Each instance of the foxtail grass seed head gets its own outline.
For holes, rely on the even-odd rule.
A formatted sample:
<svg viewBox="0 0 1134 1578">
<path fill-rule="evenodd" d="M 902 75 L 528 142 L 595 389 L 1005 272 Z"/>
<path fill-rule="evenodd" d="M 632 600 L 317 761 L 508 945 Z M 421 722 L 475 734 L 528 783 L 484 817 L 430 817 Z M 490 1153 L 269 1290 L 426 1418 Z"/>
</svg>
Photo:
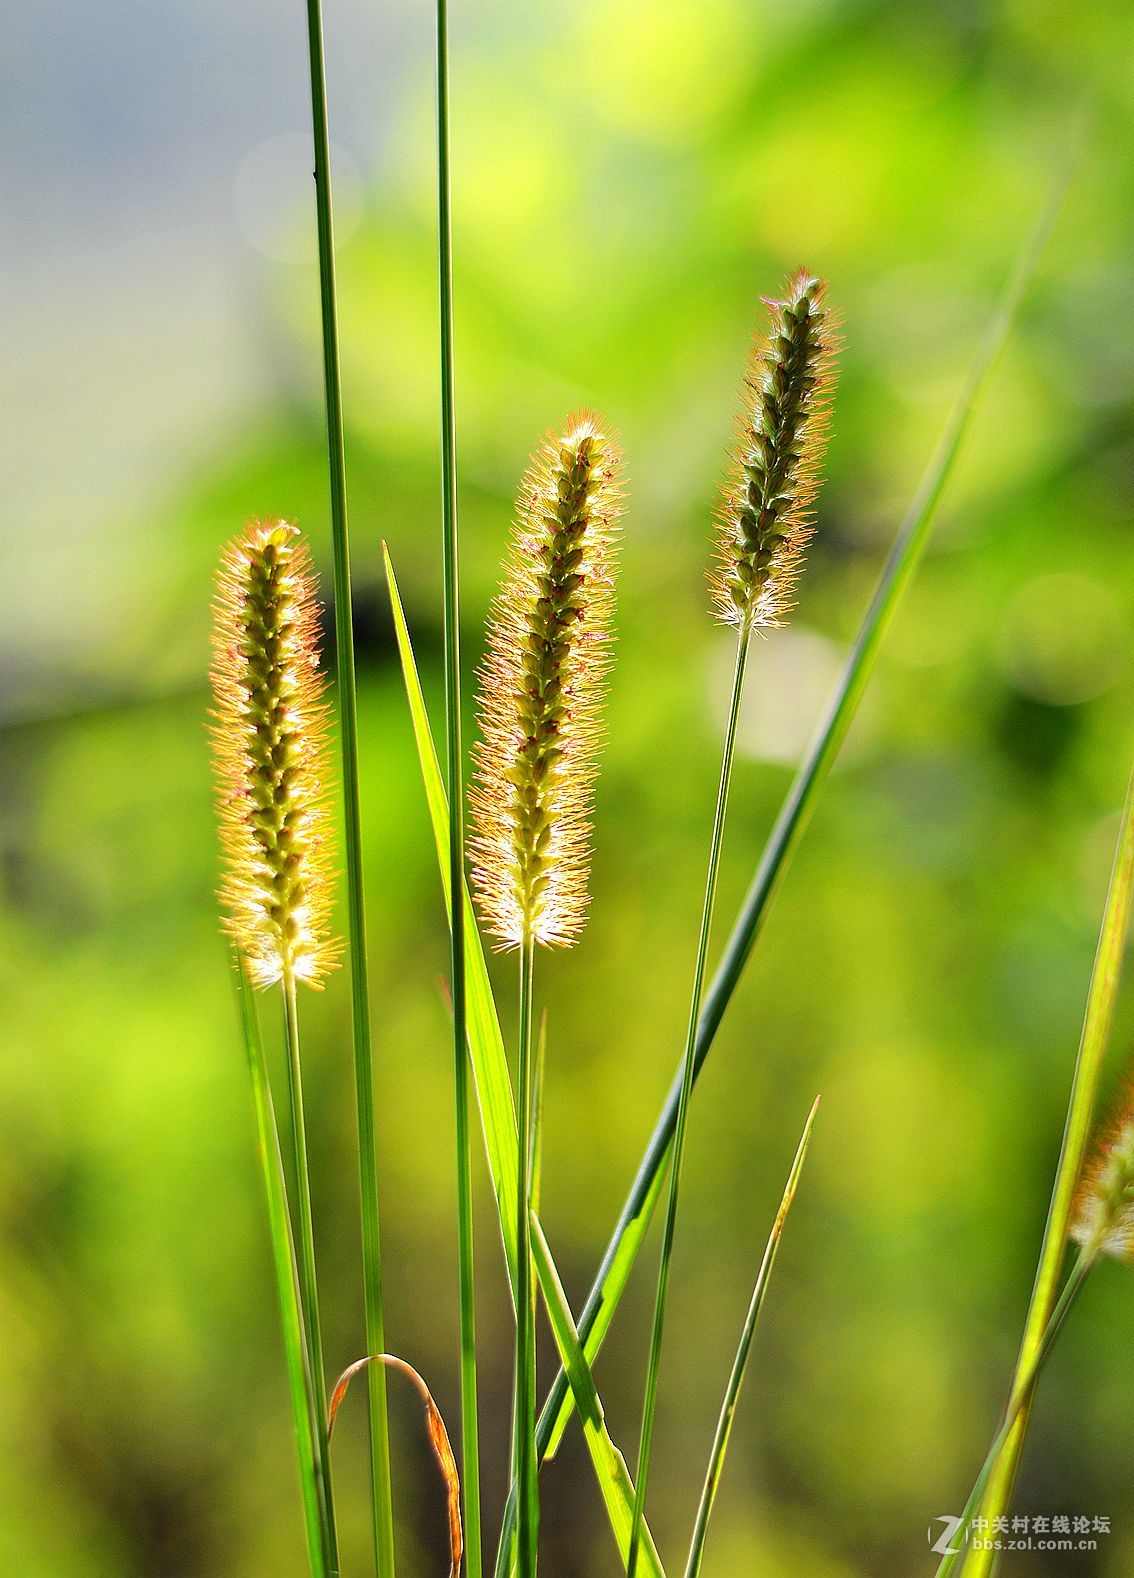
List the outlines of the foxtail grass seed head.
<svg viewBox="0 0 1134 1578">
<path fill-rule="evenodd" d="M 792 593 L 812 530 L 813 508 L 820 481 L 821 460 L 829 428 L 834 342 L 825 284 L 802 269 L 787 280 L 782 299 L 765 301 L 770 317 L 766 333 L 755 342 L 746 378 L 733 470 L 719 504 L 716 561 L 711 576 L 714 610 L 725 623 L 747 630 L 776 625 L 792 605 Z"/>
<path fill-rule="evenodd" d="M 585 410 L 569 418 L 561 435 L 551 434 L 535 457 L 521 487 L 516 524 L 501 589 L 493 607 L 478 699 L 480 731 L 471 796 L 473 882 L 486 924 L 502 946 L 517 946 L 529 939 L 545 946 L 570 945 L 585 925 L 591 815 L 601 733 L 601 710 L 611 658 L 614 556 L 621 505 L 619 486 L 621 457 L 603 418 Z"/>
<path fill-rule="evenodd" d="M 1134 1261 L 1134 1084 L 1130 1084 L 1113 1114 L 1097 1136 L 1093 1150 L 1084 1167 L 1076 1197 L 1071 1236 L 1082 1248 L 1085 1256 L 1092 1259 L 1104 1253 L 1120 1260 Z"/>
<path fill-rule="evenodd" d="M 328 934 L 332 897 L 329 864 L 330 832 L 324 785 L 327 747 L 327 723 L 319 661 L 316 585 L 306 547 L 296 527 L 283 521 L 253 524 L 227 548 L 222 561 L 215 604 L 214 655 L 211 675 L 215 698 L 213 737 L 223 863 L 221 898 L 227 931 L 246 959 L 256 984 L 266 986 L 289 974 L 316 985 L 335 963 L 337 947 Z"/>
</svg>

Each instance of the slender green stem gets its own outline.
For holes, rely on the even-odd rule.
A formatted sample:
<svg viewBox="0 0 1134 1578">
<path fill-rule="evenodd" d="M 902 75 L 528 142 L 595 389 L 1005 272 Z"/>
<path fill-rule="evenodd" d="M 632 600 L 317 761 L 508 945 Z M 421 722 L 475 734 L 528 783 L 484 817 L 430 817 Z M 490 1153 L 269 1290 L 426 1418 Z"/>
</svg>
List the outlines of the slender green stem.
<svg viewBox="0 0 1134 1578">
<path fill-rule="evenodd" d="M 438 173 L 438 263 L 440 318 L 442 506 L 444 609 L 444 655 L 446 694 L 446 778 L 449 807 L 449 859 L 451 892 L 461 894 L 464 880 L 464 806 L 455 430 L 447 2 L 436 0 L 437 169 Z M 468 1578 L 481 1578 L 482 1564 L 474 1281 L 473 1211 L 469 1111 L 464 906 L 452 905 L 451 940 L 458 1258 L 459 1262 L 462 1477 Z"/>
<path fill-rule="evenodd" d="M 1031 234 L 1026 238 L 964 381 L 941 438 L 897 534 L 837 686 L 774 825 L 706 996 L 696 1038 L 693 1080 L 699 1075 L 761 930 L 766 914 L 845 738 L 872 673 L 884 635 L 923 554 L 941 497 L 953 472 L 989 376 L 1008 337 L 1063 204 L 1071 168 L 1060 170 Z M 660 1193 L 662 1176 L 670 1155 L 685 1067 L 677 1072 L 607 1246 L 577 1325 L 589 1359 L 598 1352 L 622 1295 Z M 567 1374 L 559 1369 L 538 1420 L 537 1439 L 541 1460 L 556 1449 L 573 1405 Z"/>
<path fill-rule="evenodd" d="M 963 1556 L 970 1528 L 997 1462 L 1025 1404 L 1030 1402 L 1038 1377 L 1067 1316 L 1097 1256 L 1083 1253 L 1075 1261 L 1025 1369 L 1021 1371 L 1000 1428 L 994 1439 L 963 1510 L 960 1522 L 951 1539 L 952 1550 L 944 1556 L 937 1569 L 937 1578 L 945 1578 Z M 994 1558 L 996 1553 L 992 1549 L 988 1553 L 973 1551 L 973 1556 L 986 1554 Z"/>
<path fill-rule="evenodd" d="M 684 1578 L 700 1578 L 709 1523 L 719 1485 L 739 1396 L 753 1339 L 786 1220 L 795 1198 L 820 1100 L 816 1096 L 803 1129 L 771 1232 L 766 1243 L 719 1416 L 694 1526 Z"/>
<path fill-rule="evenodd" d="M 354 1057 L 359 1157 L 366 1352 L 377 1353 L 385 1350 L 373 1081 L 362 864 L 356 697 L 340 365 L 339 358 L 323 31 L 320 0 L 307 0 L 322 330 L 333 552 L 338 719 L 341 745 Z M 379 1578 L 394 1578 L 394 1551 L 385 1369 L 378 1365 L 368 1367 L 371 1466 L 376 1564 Z"/>
<path fill-rule="evenodd" d="M 236 958 L 235 969 L 244 1042 L 249 1068 L 257 1126 L 258 1154 L 265 1195 L 299 1465 L 310 1564 L 314 1578 L 329 1578 L 334 1569 L 328 1564 L 328 1550 L 333 1548 L 318 1459 L 318 1433 L 320 1425 L 307 1353 L 285 1179 L 275 1114 L 252 991 L 241 962 Z"/>
<path fill-rule="evenodd" d="M 295 976 L 287 969 L 282 982 L 283 991 L 292 1159 L 296 1190 L 294 1233 L 298 1246 L 298 1279 L 307 1339 L 312 1401 L 315 1416 L 316 1458 L 326 1515 L 327 1562 L 332 1573 L 339 1572 L 327 1429 L 326 1387 L 314 1244 L 314 1236 L 306 1133 Z"/>
<path fill-rule="evenodd" d="M 1091 1130 L 1104 1057 L 1109 1040 L 1119 977 L 1129 924 L 1134 868 L 1134 773 L 1129 782 L 1089 991 L 1055 1182 L 1010 1398 L 1011 1425 L 990 1476 L 983 1514 L 990 1521 L 1006 1512 L 1023 1448 L 1030 1411 L 1027 1380 L 1052 1310 L 1064 1261 L 1076 1193 Z M 966 1573 L 978 1578 L 990 1570 L 995 1553 L 975 1550 L 966 1562 Z"/>
<path fill-rule="evenodd" d="M 693 1084 L 696 1039 L 715 901 L 717 880 L 735 748 L 738 719 L 751 632 L 746 624 L 739 632 L 733 682 L 712 833 L 678 1103 L 669 1186 L 654 1313 L 637 1468 L 637 1482 L 627 1568 L 628 1578 L 634 1578 L 642 1532 L 670 1270 L 673 1250 L 689 1103 Z"/>
<path fill-rule="evenodd" d="M 518 1152 L 517 1200 L 518 1211 L 516 1301 L 517 1330 L 514 1387 L 513 1441 L 518 1502 L 517 1533 L 519 1578 L 535 1578 L 538 1540 L 538 1487 L 535 1442 L 535 1359 L 534 1310 L 531 1245 L 532 1137 L 534 1122 L 533 1039 L 533 996 L 534 942 L 529 933 L 521 945 L 519 981 L 520 987 L 518 1079 L 518 1109 L 520 1121 Z"/>
</svg>

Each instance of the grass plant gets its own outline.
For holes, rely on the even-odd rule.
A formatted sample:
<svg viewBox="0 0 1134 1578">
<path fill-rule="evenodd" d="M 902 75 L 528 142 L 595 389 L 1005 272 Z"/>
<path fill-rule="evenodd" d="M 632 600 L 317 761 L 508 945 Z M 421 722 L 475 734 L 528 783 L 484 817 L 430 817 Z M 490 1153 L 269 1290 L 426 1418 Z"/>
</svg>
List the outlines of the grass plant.
<svg viewBox="0 0 1134 1578">
<path fill-rule="evenodd" d="M 539 1505 L 535 1439 L 536 1397 L 535 1309 L 531 1259 L 532 1164 L 535 1139 L 534 980 L 535 949 L 570 945 L 585 922 L 590 821 L 601 724 L 600 708 L 610 652 L 615 537 L 619 512 L 619 454 L 603 419 L 581 411 L 546 441 L 522 483 L 517 528 L 502 589 L 494 608 L 479 695 L 480 735 L 472 805 L 475 833 L 472 843 L 474 884 L 488 926 L 499 943 L 519 953 L 516 1297 L 517 1334 L 514 1387 L 513 1439 L 518 1496 L 517 1563 L 521 1578 L 533 1578 L 537 1564 Z"/>
<path fill-rule="evenodd" d="M 769 330 L 755 349 L 746 382 L 735 474 L 722 502 L 713 590 L 717 614 L 737 631 L 736 656 L 712 829 L 670 1166 L 669 1185 L 646 1379 L 637 1471 L 637 1487 L 627 1569 L 630 1578 L 636 1573 L 650 1463 L 664 1325 L 699 1023 L 744 678 L 753 633 L 778 624 L 789 603 L 807 541 L 827 425 L 832 339 L 824 285 L 803 270 L 788 280 L 782 299 L 769 303 Z"/>
<path fill-rule="evenodd" d="M 515 1321 L 509 1479 L 495 1566 L 497 1578 L 537 1578 L 541 1471 L 576 1410 L 619 1560 L 629 1578 L 665 1578 L 646 1514 L 666 1317 L 693 1089 L 773 899 L 857 709 L 887 627 L 916 568 L 987 379 L 1014 322 L 1063 199 L 1063 176 L 1020 256 L 919 489 L 900 528 L 834 694 L 776 821 L 714 976 L 708 966 L 741 703 L 763 637 L 788 613 L 812 528 L 829 415 L 835 338 L 824 282 L 804 270 L 790 276 L 769 312 L 746 376 L 733 471 L 721 497 L 711 602 L 737 642 L 683 1046 L 676 1076 L 587 1300 L 576 1319 L 540 1215 L 547 1018 L 536 1035 L 536 959 L 576 942 L 587 920 L 595 786 L 612 649 L 616 550 L 623 500 L 621 455 L 606 418 L 582 409 L 549 434 L 524 478 L 479 682 L 474 772 L 466 785 L 462 709 L 447 0 L 436 1 L 437 180 L 442 568 L 445 696 L 444 760 L 439 762 L 390 556 L 385 555 L 395 631 L 448 915 L 455 1117 L 461 1431 L 460 1466 L 429 1388 L 409 1362 L 385 1350 L 373 1061 L 366 948 L 350 561 L 321 0 L 307 2 L 331 523 L 338 730 L 361 1208 L 364 1317 L 361 1353 L 327 1398 L 300 1037 L 300 986 L 318 987 L 340 957 L 331 933 L 333 838 L 329 722 L 319 665 L 317 587 L 302 537 L 284 520 L 251 524 L 222 560 L 214 645 L 215 751 L 224 871 L 220 901 L 233 945 L 298 1458 L 308 1560 L 315 1578 L 337 1578 L 339 1565 L 329 1434 L 352 1377 L 366 1370 L 375 1573 L 395 1578 L 386 1371 L 406 1376 L 419 1392 L 447 1496 L 451 1574 L 482 1578 L 483 1540 L 477 1383 L 470 1099 L 475 1090 Z M 1134 779 L 1131 783 L 1103 922 L 1055 1185 L 1020 1356 L 1005 1412 L 967 1501 L 961 1528 L 1008 1505 L 1036 1382 L 1087 1275 L 1104 1254 L 1130 1259 L 1134 1235 L 1134 1109 L 1128 1100 L 1087 1161 L 1087 1147 L 1113 1014 L 1134 878 Z M 635 1476 L 612 1438 L 593 1368 L 662 1195 L 665 1201 Z M 683 1571 L 701 1578 L 714 1506 L 753 1341 L 817 1116 L 810 1110 L 759 1267 L 714 1434 Z M 280 993 L 291 1184 L 285 1175 L 254 990 Z M 513 1078 L 470 887 L 487 934 L 517 961 L 516 1056 Z M 562 1368 L 537 1415 L 536 1318 L 540 1291 Z M 938 1572 L 985 1578 L 993 1557 L 976 1547 L 948 1555 Z"/>
</svg>

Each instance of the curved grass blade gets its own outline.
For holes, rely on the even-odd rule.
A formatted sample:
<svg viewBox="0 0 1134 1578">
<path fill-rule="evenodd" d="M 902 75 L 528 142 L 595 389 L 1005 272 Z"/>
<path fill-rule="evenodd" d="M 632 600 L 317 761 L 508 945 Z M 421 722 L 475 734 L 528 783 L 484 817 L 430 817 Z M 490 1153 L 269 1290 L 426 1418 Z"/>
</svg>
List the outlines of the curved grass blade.
<svg viewBox="0 0 1134 1578">
<path fill-rule="evenodd" d="M 512 1180 L 518 1165 L 516 1117 L 505 1052 L 479 933 L 466 891 L 466 958 L 469 995 L 468 1039 L 488 1159 L 511 1286 L 515 1297 L 516 1194 Z M 384 545 L 385 561 L 397 642 L 447 906 L 451 892 L 448 880 L 448 806 L 392 561 Z M 624 1521 L 626 1550 L 633 1507 L 633 1486 L 620 1453 L 600 1440 L 591 1455 L 616 1532 Z M 564 1321 L 565 1298 L 546 1237 L 536 1219 L 533 1224 L 533 1259 L 562 1354 L 563 1344 L 578 1340 L 569 1313 Z M 533 1178 L 538 1180 L 542 1129 L 542 1097 L 547 1035 L 545 1019 L 541 1024 L 536 1063 L 536 1122 L 533 1126 Z M 507 1569 L 515 1511 L 515 1484 L 508 1500 L 508 1544 L 501 1543 L 496 1570 Z"/>
<path fill-rule="evenodd" d="M 327 1437 L 331 1437 L 337 1416 L 354 1376 L 372 1365 L 394 1370 L 404 1375 L 417 1390 L 425 1406 L 427 1433 L 445 1485 L 450 1546 L 450 1578 L 458 1578 L 465 1545 L 461 1519 L 461 1486 L 455 1458 L 443 1418 L 426 1383 L 418 1371 L 406 1361 L 393 1354 L 366 1355 L 349 1365 L 339 1378 L 331 1394 L 327 1420 Z"/>
<path fill-rule="evenodd" d="M 794 1200 L 821 1098 L 816 1097 L 804 1126 L 774 1223 L 765 1247 L 715 1432 L 708 1468 L 696 1517 L 684 1578 L 699 1578 L 710 1517 L 719 1485 L 735 1412 L 757 1322 L 761 1311 L 786 1219 Z"/>
<path fill-rule="evenodd" d="M 241 960 L 233 955 L 245 1051 L 248 1061 L 257 1126 L 258 1152 L 267 1210 L 297 1448 L 310 1564 L 315 1578 L 333 1578 L 333 1569 L 327 1554 L 330 1536 L 316 1454 L 315 1430 L 322 1428 L 315 1410 L 312 1379 L 307 1355 L 299 1297 L 296 1262 L 276 1120 L 253 997 Z"/>
<path fill-rule="evenodd" d="M 1073 1074 L 1065 1130 L 1033 1288 L 1007 1410 L 1015 1418 L 991 1471 L 982 1513 L 991 1519 L 1006 1513 L 1023 1446 L 1030 1414 L 1030 1378 L 1053 1311 L 1066 1254 L 1076 1188 L 1089 1141 L 1103 1061 L 1109 1039 L 1129 924 L 1134 866 L 1134 773 L 1129 782 L 1089 990 L 1081 1038 Z M 963 1571 L 972 1578 L 988 1573 L 995 1551 L 972 1551 Z"/>
<path fill-rule="evenodd" d="M 533 1212 L 532 1221 L 532 1249 L 558 1351 L 567 1374 L 583 1426 L 584 1436 L 625 1571 L 629 1548 L 636 1490 L 622 1454 L 614 1444 L 606 1426 L 604 1411 L 565 1294 L 540 1225 Z M 648 1526 L 644 1524 L 638 1558 L 639 1569 L 653 1578 L 664 1578 L 664 1571 Z"/>
<path fill-rule="evenodd" d="M 515 1298 L 517 1240 L 515 1181 L 518 1165 L 517 1122 L 508 1065 L 479 932 L 466 887 L 463 893 L 469 1049 L 510 1285 Z M 449 814 L 447 801 L 396 578 L 387 545 L 382 546 L 399 653 L 438 859 L 447 913 L 452 914 L 452 898 L 449 859 Z"/>
<path fill-rule="evenodd" d="M 706 997 L 698 1027 L 693 1076 L 696 1080 L 763 924 L 769 904 L 807 824 L 868 683 L 884 634 L 921 558 L 944 489 L 951 476 L 990 373 L 1008 337 L 1061 208 L 1071 172 L 1063 170 L 1015 263 L 935 452 L 890 551 L 878 585 L 825 714 L 776 821 Z M 680 1096 L 680 1069 L 675 1077 L 578 1323 L 587 1358 L 592 1361 L 606 1334 L 652 1216 L 669 1156 Z M 537 1428 L 537 1443 L 544 1458 L 555 1453 L 572 1408 L 567 1376 L 561 1371 L 551 1388 Z"/>
</svg>

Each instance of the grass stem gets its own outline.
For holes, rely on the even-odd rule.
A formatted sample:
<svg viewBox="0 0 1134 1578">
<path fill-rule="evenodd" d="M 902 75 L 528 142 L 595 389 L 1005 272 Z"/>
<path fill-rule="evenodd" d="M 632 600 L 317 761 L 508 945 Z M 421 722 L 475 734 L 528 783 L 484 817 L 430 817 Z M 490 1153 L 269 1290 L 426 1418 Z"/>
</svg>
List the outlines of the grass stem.
<svg viewBox="0 0 1134 1578">
<path fill-rule="evenodd" d="M 373 1080 L 362 863 L 356 696 L 340 362 L 339 356 L 325 68 L 321 0 L 308 0 L 307 9 L 322 331 L 333 554 L 338 723 L 341 743 L 353 1037 L 359 1158 L 366 1352 L 376 1354 L 385 1350 Z M 379 1578 L 394 1578 L 393 1521 L 385 1373 L 381 1365 L 368 1368 L 370 1446 L 376 1564 Z"/>
<path fill-rule="evenodd" d="M 440 326 L 442 499 L 447 796 L 451 812 L 449 820 L 450 891 L 461 894 L 464 882 L 464 807 L 455 427 L 447 2 L 436 0 L 437 171 L 438 175 L 438 262 Z M 450 974 L 452 996 L 458 1258 L 459 1268 L 462 1483 L 468 1578 L 481 1578 L 482 1562 L 476 1350 L 472 1182 L 469 1112 L 464 905 L 452 905 Z"/>
<path fill-rule="evenodd" d="M 320 1467 L 319 1440 L 320 1417 L 315 1399 L 298 1286 L 295 1253 L 277 1125 L 251 985 L 247 980 L 242 962 L 236 957 L 235 969 L 244 1042 L 249 1068 L 257 1126 L 258 1154 L 264 1187 L 298 1457 L 310 1565 L 314 1578 L 331 1578 L 336 1571 L 333 1526 L 329 1520 Z"/>
<path fill-rule="evenodd" d="M 525 937 L 520 952 L 519 983 L 520 987 L 518 1083 L 519 1142 L 518 1146 L 517 1201 L 518 1212 L 516 1302 L 517 1329 L 514 1392 L 513 1440 L 515 1459 L 515 1479 L 518 1490 L 517 1534 L 519 1578 L 535 1578 L 538 1540 L 538 1489 L 535 1441 L 535 1346 L 530 1214 L 531 1210 L 534 1109 L 533 1046 L 533 998 L 534 942 L 530 934 Z"/>
<path fill-rule="evenodd" d="M 325 1516 L 324 1534 L 329 1571 L 338 1573 L 337 1543 L 327 1430 L 326 1386 L 316 1269 L 313 1222 L 304 1105 L 295 976 L 289 969 L 282 981 L 283 992 L 292 1161 L 296 1191 L 293 1230 L 297 1247 L 298 1284 L 307 1340 L 307 1353 L 317 1466 Z"/>
<path fill-rule="evenodd" d="M 1020 1373 L 1004 1418 L 962 1512 L 960 1523 L 951 1536 L 952 1549 L 943 1558 L 937 1569 L 936 1578 L 946 1578 L 963 1556 L 971 1525 L 998 1459 L 1013 1431 L 1023 1407 L 1030 1402 L 1038 1377 L 1062 1326 L 1096 1258 L 1082 1253 L 1076 1260 L 1025 1368 Z M 969 1559 L 987 1554 L 993 1560 L 996 1554 L 994 1550 L 973 1552 Z"/>
<path fill-rule="evenodd" d="M 628 1578 L 634 1578 L 641 1539 L 650 1461 L 665 1314 L 677 1213 L 689 1103 L 693 1082 L 695 1046 L 716 894 L 717 880 L 734 756 L 738 719 L 751 633 L 746 625 L 739 632 L 733 682 L 710 845 L 707 877 L 702 911 L 674 1137 L 667 1205 L 654 1312 L 637 1469 L 637 1482 L 627 1568 Z"/>
</svg>

